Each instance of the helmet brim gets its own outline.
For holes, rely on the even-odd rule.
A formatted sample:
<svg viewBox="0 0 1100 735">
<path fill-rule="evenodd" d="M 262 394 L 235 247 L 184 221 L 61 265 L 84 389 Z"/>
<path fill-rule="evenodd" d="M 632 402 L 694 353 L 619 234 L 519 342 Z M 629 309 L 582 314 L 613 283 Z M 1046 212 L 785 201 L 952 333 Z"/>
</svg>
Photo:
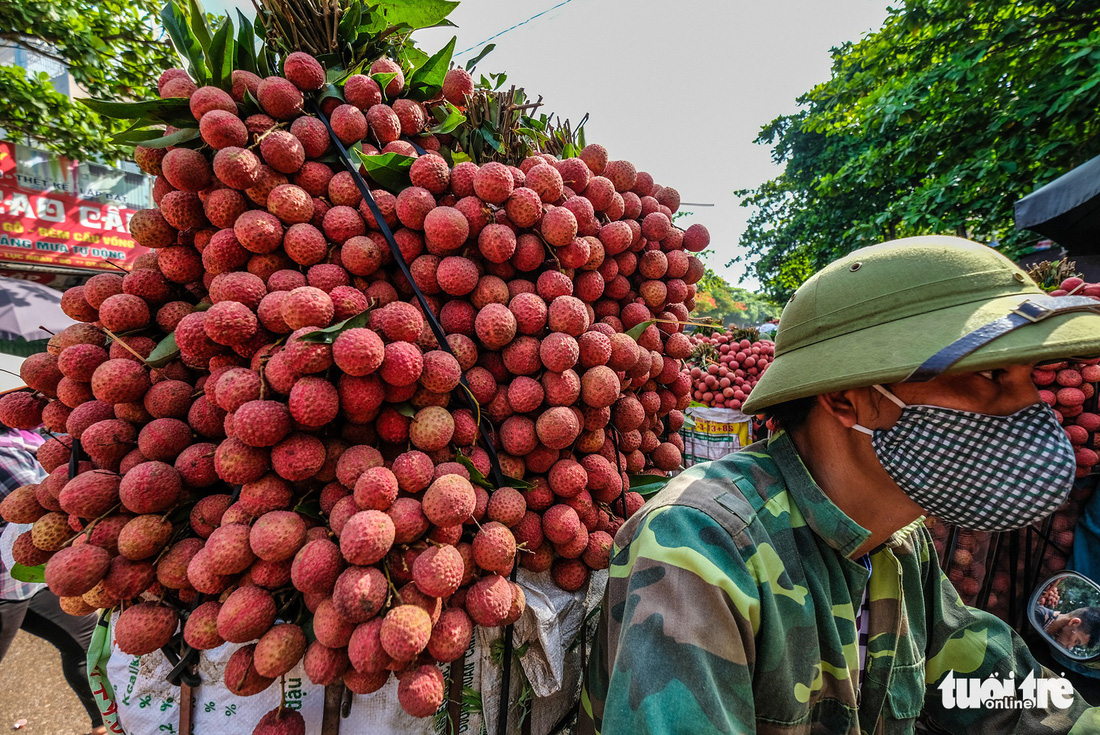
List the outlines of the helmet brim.
<svg viewBox="0 0 1100 735">
<path fill-rule="evenodd" d="M 903 381 L 930 357 L 967 334 L 1008 314 L 1026 298 L 1015 294 L 980 302 L 962 304 L 886 322 L 784 352 L 770 364 L 744 403 L 742 410 L 749 414 L 761 413 L 770 406 L 796 399 L 852 388 Z M 962 373 L 1076 357 L 1100 356 L 1100 314 L 1086 312 L 1058 315 L 1020 327 L 996 339 L 955 363 L 946 373 Z"/>
</svg>

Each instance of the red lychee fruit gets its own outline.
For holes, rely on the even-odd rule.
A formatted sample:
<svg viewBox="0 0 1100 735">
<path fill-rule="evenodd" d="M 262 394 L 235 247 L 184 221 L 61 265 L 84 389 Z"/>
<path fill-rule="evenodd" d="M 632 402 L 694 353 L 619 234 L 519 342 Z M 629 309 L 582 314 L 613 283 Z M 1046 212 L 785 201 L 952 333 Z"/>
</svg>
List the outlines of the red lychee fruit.
<svg viewBox="0 0 1100 735">
<path fill-rule="evenodd" d="M 381 90 L 377 82 L 369 76 L 361 74 L 356 74 L 347 78 L 344 84 L 344 95 L 347 102 L 365 111 L 371 107 L 382 102 L 382 95 Z"/>
<path fill-rule="evenodd" d="M 487 575 L 476 582 L 469 588 L 466 598 L 466 610 L 475 623 L 484 627 L 495 627 L 503 623 L 510 611 L 514 597 L 514 593 L 507 579 L 498 575 Z"/>
<path fill-rule="evenodd" d="M 178 627 L 178 617 L 170 607 L 153 602 L 143 602 L 125 609 L 121 612 L 113 627 L 116 646 L 122 651 L 130 655 L 141 656 L 157 650 L 165 646 Z"/>
<path fill-rule="evenodd" d="M 344 526 L 340 535 L 340 548 L 345 559 L 354 564 L 365 565 L 373 564 L 384 558 L 394 543 L 395 526 L 392 520 L 386 513 L 376 510 L 365 510 L 353 515 Z"/>
<path fill-rule="evenodd" d="M 257 99 L 266 113 L 277 120 L 290 120 L 300 115 L 304 102 L 304 98 L 301 91 L 290 81 L 281 77 L 271 76 L 264 79 L 259 86 L 256 93 Z"/>
<path fill-rule="evenodd" d="M 303 52 L 293 52 L 285 58 L 283 70 L 284 76 L 300 90 L 305 91 L 312 91 L 320 89 L 325 84 L 325 75 L 324 70 L 318 61 L 310 55 Z"/>
<path fill-rule="evenodd" d="M 186 148 L 174 148 L 167 153 L 162 162 L 163 175 L 176 189 L 186 192 L 198 192 L 208 187 L 211 182 L 212 171 L 210 162 L 198 151 Z"/>
<path fill-rule="evenodd" d="M 239 147 L 246 145 L 249 134 L 245 125 L 235 113 L 218 109 L 212 110 L 203 116 L 199 123 L 200 134 L 203 140 L 213 148 L 218 150 L 232 146 Z"/>
<path fill-rule="evenodd" d="M 111 554 L 105 549 L 85 543 L 68 547 L 57 551 L 46 563 L 44 574 L 46 583 L 51 591 L 61 597 L 79 596 L 95 587 L 107 573 L 111 560 Z"/>
<path fill-rule="evenodd" d="M 432 483 L 424 493 L 423 502 L 423 513 L 432 524 L 442 527 L 448 527 L 462 524 L 472 515 L 476 504 L 476 496 L 472 486 L 468 480 L 460 475 L 450 474 L 441 476 Z"/>
<path fill-rule="evenodd" d="M 431 717 L 443 704 L 445 679 L 439 668 L 432 665 L 423 665 L 406 673 L 399 679 L 398 692 L 398 701 L 405 712 L 414 717 Z"/>
<path fill-rule="evenodd" d="M 498 162 L 489 162 L 478 169 L 473 179 L 473 187 L 476 194 L 481 200 L 491 204 L 503 204 L 511 194 L 515 186 L 515 182 L 508 167 Z"/>
</svg>

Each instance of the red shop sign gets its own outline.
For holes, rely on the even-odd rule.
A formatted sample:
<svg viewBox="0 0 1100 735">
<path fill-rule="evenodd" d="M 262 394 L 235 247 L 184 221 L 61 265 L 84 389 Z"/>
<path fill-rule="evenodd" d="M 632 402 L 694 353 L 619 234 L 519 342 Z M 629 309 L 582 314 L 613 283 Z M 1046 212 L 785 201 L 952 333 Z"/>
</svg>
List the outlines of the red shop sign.
<svg viewBox="0 0 1100 735">
<path fill-rule="evenodd" d="M 128 269 L 137 256 L 149 250 L 136 244 L 128 230 L 129 221 L 135 210 L 128 208 L 81 199 L 71 194 L 55 191 L 37 191 L 20 186 L 11 174 L 13 148 L 10 143 L 0 142 L 0 261 L 117 271 L 113 263 Z"/>
</svg>

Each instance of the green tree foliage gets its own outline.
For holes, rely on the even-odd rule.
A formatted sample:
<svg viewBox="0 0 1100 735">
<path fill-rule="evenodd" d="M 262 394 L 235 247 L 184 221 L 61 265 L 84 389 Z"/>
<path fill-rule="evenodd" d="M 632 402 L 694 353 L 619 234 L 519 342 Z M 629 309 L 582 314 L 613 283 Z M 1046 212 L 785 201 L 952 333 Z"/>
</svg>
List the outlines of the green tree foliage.
<svg viewBox="0 0 1100 735">
<path fill-rule="evenodd" d="M 773 317 L 779 316 L 781 308 L 763 297 L 741 288 L 732 286 L 708 267 L 697 285 L 696 302 L 693 318 L 712 319 L 720 320 L 724 325 L 733 325 L 741 327 L 758 326 Z"/>
<path fill-rule="evenodd" d="M 158 27 L 157 14 L 161 3 L 150 0 L 9 0 L 0 4 L 0 46 L 31 51 L 67 66 L 74 83 L 91 96 L 115 99 L 147 99 L 157 97 L 156 82 L 161 70 L 178 65 L 179 60 Z M 46 73 L 33 74 L 14 64 L 0 65 L 0 125 L 11 139 L 30 138 L 38 146 L 73 158 L 111 160 L 126 152 L 111 141 L 111 134 L 124 128 L 122 123 L 101 118 L 53 87 Z"/>
<path fill-rule="evenodd" d="M 739 192 L 753 212 L 741 242 L 744 254 L 730 262 L 746 261 L 768 295 L 782 303 L 804 279 L 833 259 L 856 248 L 895 237 L 934 233 L 963 235 L 986 243 L 996 240 L 1010 257 L 1036 236 L 1013 231 L 1012 202 L 1100 152 L 1100 27 L 1095 23 L 1100 6 L 1095 0 L 1024 0 L 1008 3 L 985 3 L 968 0 L 906 0 L 891 9 L 883 27 L 859 41 L 833 50 L 832 77 L 800 98 L 801 111 L 777 118 L 763 128 L 756 142 L 771 146 L 775 162 L 786 165 L 783 174 L 756 189 Z"/>
</svg>

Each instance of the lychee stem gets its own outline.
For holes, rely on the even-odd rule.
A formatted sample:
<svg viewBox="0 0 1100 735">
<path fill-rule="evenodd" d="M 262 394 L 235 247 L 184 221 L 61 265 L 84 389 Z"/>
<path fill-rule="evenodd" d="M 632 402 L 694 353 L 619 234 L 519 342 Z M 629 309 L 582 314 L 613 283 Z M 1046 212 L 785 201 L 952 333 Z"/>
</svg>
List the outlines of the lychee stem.
<svg viewBox="0 0 1100 735">
<path fill-rule="evenodd" d="M 383 568 L 387 581 L 388 586 L 394 596 L 399 604 L 403 604 L 403 601 L 393 582 L 392 581 L 389 569 L 389 564 L 384 562 Z"/>
<path fill-rule="evenodd" d="M 66 541 L 61 548 L 64 548 L 72 544 L 80 535 L 84 535 L 90 538 L 90 535 L 96 524 L 104 518 L 112 514 L 116 511 L 120 509 L 122 503 L 118 503 L 103 514 L 89 522 L 82 531 L 78 532 Z"/>
<path fill-rule="evenodd" d="M 118 336 L 116 335 L 110 330 L 104 327 L 102 330 L 116 342 L 120 344 L 128 351 L 136 357 L 140 363 L 151 370 L 156 371 L 160 376 L 164 377 L 159 368 L 152 367 L 143 357 Z"/>
<path fill-rule="evenodd" d="M 60 436 L 45 428 L 40 429 L 51 438 L 56 440 L 60 443 L 67 448 L 71 450 L 72 446 L 71 444 L 66 444 L 63 437 L 67 437 L 67 435 L 62 435 Z"/>
</svg>

